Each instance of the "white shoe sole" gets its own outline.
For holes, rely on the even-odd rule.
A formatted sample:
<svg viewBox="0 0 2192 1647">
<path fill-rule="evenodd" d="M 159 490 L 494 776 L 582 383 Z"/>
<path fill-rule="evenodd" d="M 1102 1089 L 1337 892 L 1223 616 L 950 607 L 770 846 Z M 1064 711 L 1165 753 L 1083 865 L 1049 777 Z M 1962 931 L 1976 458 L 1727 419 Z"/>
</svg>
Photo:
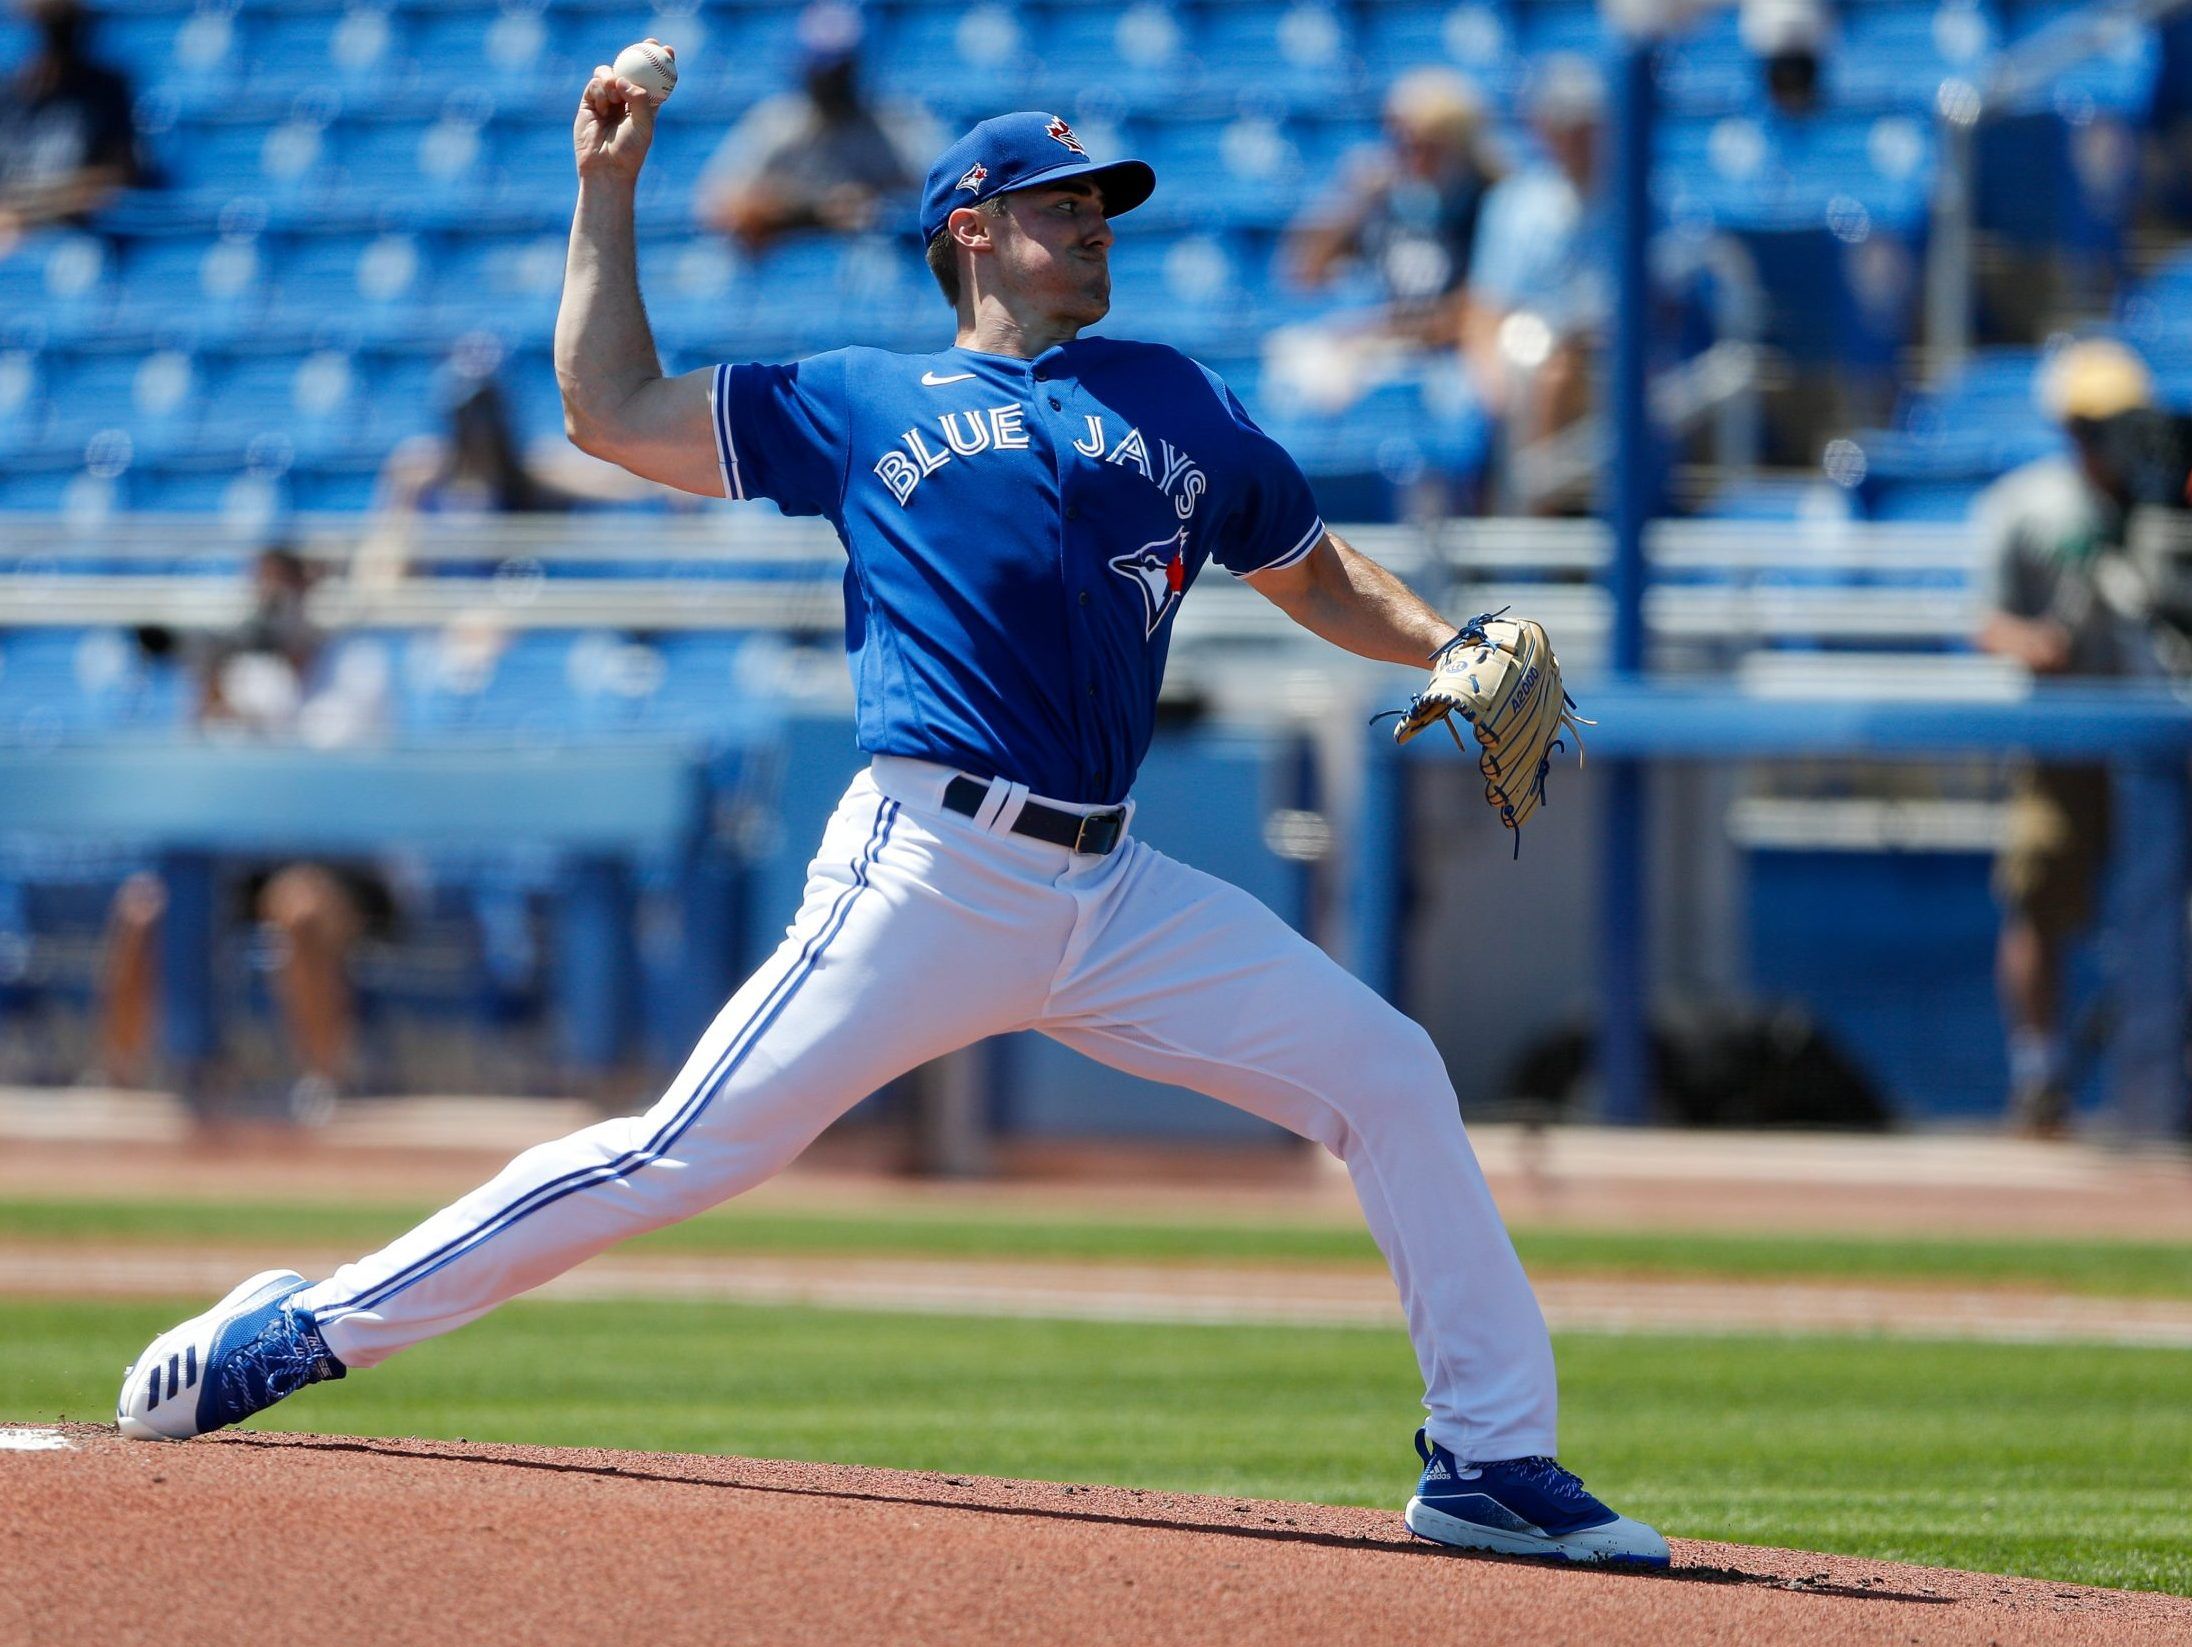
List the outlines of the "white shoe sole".
<svg viewBox="0 0 2192 1647">
<path fill-rule="evenodd" d="M 1671 1554 L 1664 1538 L 1653 1528 L 1625 1517 L 1561 1537 L 1489 1527 L 1441 1512 L 1412 1496 L 1404 1513 L 1405 1524 L 1415 1536 L 1453 1548 L 1576 1563 L 1667 1567 Z"/>
<path fill-rule="evenodd" d="M 210 1375 L 209 1353 L 222 1328 L 236 1315 L 252 1309 L 303 1280 L 301 1275 L 291 1270 L 270 1270 L 247 1278 L 211 1308 L 157 1337 L 125 1372 L 117 1407 L 117 1427 L 125 1439 L 180 1442 L 200 1433 L 196 1422 L 204 1379 Z M 153 1400 L 155 1384 L 164 1379 L 166 1394 Z"/>
</svg>

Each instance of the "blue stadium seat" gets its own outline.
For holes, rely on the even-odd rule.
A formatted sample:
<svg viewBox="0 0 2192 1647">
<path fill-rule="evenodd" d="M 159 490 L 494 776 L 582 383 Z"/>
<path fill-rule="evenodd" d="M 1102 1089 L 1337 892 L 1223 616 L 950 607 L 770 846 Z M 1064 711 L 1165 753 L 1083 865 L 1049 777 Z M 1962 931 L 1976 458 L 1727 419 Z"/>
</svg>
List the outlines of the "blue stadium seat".
<svg viewBox="0 0 2192 1647">
<path fill-rule="evenodd" d="M 653 644 L 663 670 L 660 686 L 650 699 L 650 721 L 662 731 L 702 735 L 742 722 L 754 712 L 756 693 L 739 675 L 740 660 L 748 641 L 744 636 L 719 632 L 664 635 Z"/>
<path fill-rule="evenodd" d="M 1510 96 L 1523 67 L 1515 55 L 1515 31 L 1508 7 L 1493 0 L 1466 0 L 1453 7 L 1398 5 L 1369 7 L 1363 21 L 1362 47 L 1370 68 L 1381 82 L 1413 68 L 1433 63 L 1458 70 L 1473 79 L 1489 98 L 1502 103 Z"/>
<path fill-rule="evenodd" d="M 727 239 L 712 234 L 644 235 L 639 248 L 642 287 L 651 321 L 665 347 L 674 347 L 680 339 L 713 337 L 738 324 L 749 297 L 751 275 L 746 261 Z"/>
<path fill-rule="evenodd" d="M 215 453 L 198 462 L 167 467 L 146 467 L 132 472 L 131 503 L 134 508 L 150 512 L 219 516 L 248 531 L 271 531 L 293 508 L 286 474 L 266 473 L 247 466 L 241 453 Z"/>
<path fill-rule="evenodd" d="M 158 153 L 168 187 L 186 203 L 210 214 L 239 196 L 257 197 L 283 209 L 323 198 L 337 181 L 333 150 L 323 118 L 310 111 L 301 116 L 272 122 L 259 118 L 203 118 L 181 122 L 161 139 Z"/>
<path fill-rule="evenodd" d="M 1769 114 L 1706 120 L 1669 119 L 1662 128 L 1655 187 L 1672 215 L 1743 229 L 1782 230 L 1825 228 L 1853 243 L 1876 231 L 1916 234 L 1927 219 L 1935 158 L 1931 128 L 1909 116 L 1843 117 L 1827 114 L 1794 121 Z"/>
<path fill-rule="evenodd" d="M 1930 116 L 1941 81 L 1953 77 L 1981 80 L 1987 57 L 1998 43 L 1998 26 L 1986 9 L 1979 5 L 1951 4 L 1939 6 L 1872 5 L 1848 8 L 1841 17 L 1836 38 L 1826 62 L 1824 89 L 1832 105 L 1857 111 L 1896 110 Z"/>
<path fill-rule="evenodd" d="M 497 374 L 516 436 L 521 447 L 564 440 L 564 421 L 560 389 L 556 379 L 550 350 L 544 347 L 514 351 Z"/>
<path fill-rule="evenodd" d="M 1243 263 L 1237 246 L 1219 235 L 1205 233 L 1121 240 L 1113 255 L 1115 310 L 1121 317 L 1120 332 L 1174 346 L 1201 357 L 1240 352 L 1256 329 L 1256 288 L 1263 271 Z"/>
<path fill-rule="evenodd" d="M 1209 63 L 1192 31 L 1193 19 L 1158 0 L 1140 0 L 1134 4 L 1070 8 L 1052 14 L 1040 26 L 1038 101 L 1080 112 L 1090 96 L 1105 99 L 1128 111 L 1177 109 L 1211 83 Z"/>
<path fill-rule="evenodd" d="M 1319 0 L 1296 0 L 1282 7 L 1244 5 L 1218 8 L 1208 15 L 1198 45 L 1207 62 L 1220 66 L 1212 86 L 1234 93 L 1237 99 L 1267 105 L 1274 101 L 1297 107 L 1325 107 L 1363 91 L 1369 80 L 1350 14 Z"/>
<path fill-rule="evenodd" d="M 85 476 L 73 466 L 43 465 L 36 467 L 18 463 L 0 467 L 0 513 L 48 516 L 70 515 L 87 501 L 88 492 L 104 493 L 111 507 L 125 506 L 129 500 L 126 483 L 89 487 Z"/>
<path fill-rule="evenodd" d="M 573 103 L 592 62 L 583 63 L 555 49 L 557 19 L 535 6 L 449 6 L 425 10 L 415 17 L 407 33 L 407 50 L 425 65 L 472 64 L 480 68 L 476 80 L 468 80 L 469 90 L 492 96 L 498 105 L 513 106 L 545 101 L 562 88 Z M 429 69 L 429 80 L 439 78 Z"/>
<path fill-rule="evenodd" d="M 249 355 L 207 362 L 209 383 L 202 430 L 208 446 L 244 451 L 261 435 L 285 437 L 295 458 L 315 459 L 378 452 L 383 444 L 358 362 L 343 350 L 327 349 L 301 356 L 289 352 Z"/>
<path fill-rule="evenodd" d="M 566 241 L 561 235 L 528 233 L 515 235 L 471 235 L 451 241 L 436 262 L 435 281 L 440 297 L 435 315 L 450 331 L 486 327 L 514 336 L 544 336 L 552 329 L 563 286 Z"/>
<path fill-rule="evenodd" d="M 267 287 L 266 252 L 259 237 L 252 235 L 213 236 L 189 234 L 140 238 L 124 243 L 117 305 L 112 324 L 121 333 L 185 337 L 198 344 L 228 341 L 255 325 L 265 304 Z"/>
<path fill-rule="evenodd" d="M 288 477 L 288 492 L 294 508 L 302 512 L 355 514 L 362 512 L 372 503 L 376 478 L 374 470 L 359 468 L 337 468 L 324 465 L 301 464 Z"/>
<path fill-rule="evenodd" d="M 46 423 L 44 380 L 49 365 L 36 350 L 25 348 L 0 348 L 0 459 L 35 449 L 43 440 Z"/>
<path fill-rule="evenodd" d="M 195 435 L 200 407 L 197 366 L 189 355 L 169 349 L 141 355 L 136 349 L 75 355 L 49 355 L 46 360 L 48 413 L 44 442 L 55 453 L 80 454 L 91 439 L 102 430 L 127 429 L 139 459 L 152 459 L 188 448 Z"/>
<path fill-rule="evenodd" d="M 1014 10 L 991 0 L 982 0 L 963 11 L 925 8 L 903 14 L 872 33 L 871 77 L 878 88 L 892 95 L 921 99 L 945 108 L 971 100 L 984 112 L 1029 105 L 1037 81 L 1038 44 Z"/>
<path fill-rule="evenodd" d="M 426 328 L 426 310 L 433 297 L 434 263 L 431 246 L 418 237 L 403 234 L 371 235 L 328 233 L 285 238 L 275 263 L 270 322 L 285 334 L 308 340 L 336 334 L 357 342 L 415 336 Z"/>
<path fill-rule="evenodd" d="M 519 631 L 506 637 L 499 648 L 468 646 L 463 638 L 427 633 L 411 637 L 397 672 L 396 716 L 401 731 L 417 733 L 516 735 L 549 743 L 568 739 L 576 719 L 571 664 L 574 635 L 553 631 Z"/>
<path fill-rule="evenodd" d="M 99 16 L 92 37 L 93 55 L 125 72 L 140 93 L 156 90 L 169 94 L 185 109 L 231 107 L 245 61 L 244 44 L 260 20 L 235 16 L 219 6 L 197 8 L 110 10 Z"/>
<path fill-rule="evenodd" d="M 1315 125 L 1247 116 L 1228 120 L 1179 120 L 1153 124 L 1135 134 L 1133 145 L 1156 169 L 1160 182 L 1159 201 L 1170 198 L 1189 221 L 1281 226 L 1331 180 L 1330 141 Z M 1304 154 L 1305 142 L 1316 144 L 1325 154 Z"/>
<path fill-rule="evenodd" d="M 918 347 L 936 335 L 943 311 L 934 284 L 907 238 L 877 235 L 851 241 L 813 236 L 796 237 L 774 245 L 751 265 L 751 296 L 735 320 L 772 346 L 802 351 L 851 343 Z"/>
<path fill-rule="evenodd" d="M 0 15 L 0 63 L 14 64 L 25 60 L 37 46 L 37 36 L 27 18 L 12 12 Z"/>
<path fill-rule="evenodd" d="M 443 367 L 436 355 L 410 352 L 377 352 L 368 350 L 352 355 L 351 362 L 360 379 L 359 390 L 383 450 L 410 436 L 440 431 L 445 423 Z"/>
<path fill-rule="evenodd" d="M 1978 496 L 1986 489 L 1983 481 L 1897 481 L 1890 479 L 1871 486 L 1867 512 L 1870 518 L 1883 521 L 1954 522 L 1969 519 Z"/>
<path fill-rule="evenodd" d="M 333 132 L 347 203 L 371 209 L 377 222 L 420 229 L 471 222 L 498 195 L 499 183 L 478 99 L 467 97 L 436 118 L 425 120 L 409 114 L 341 122 Z"/>
<path fill-rule="evenodd" d="M 2039 356 L 2027 349 L 1989 349 L 1974 355 L 1957 374 L 1935 387 L 1906 394 L 1892 429 L 1862 433 L 1856 437 L 1868 460 L 1862 491 L 1868 513 L 1888 518 L 1946 518 L 1926 511 L 1947 508 L 1945 487 L 1969 490 L 2029 460 L 2061 449 L 2063 437 L 2033 399 L 2033 379 Z"/>
<path fill-rule="evenodd" d="M 1850 512 L 1849 495 L 1845 490 L 1822 479 L 1791 480 L 1756 478 L 1734 482 L 1718 490 L 1699 511 L 1703 517 L 1714 519 L 1767 522 L 1847 518 Z"/>
<path fill-rule="evenodd" d="M 1662 49 L 1657 82 L 1667 111 L 1690 115 L 1724 115 L 1755 109 L 1764 97 L 1760 64 L 1742 42 L 1734 9 L 1712 11 L 1677 32 Z"/>
<path fill-rule="evenodd" d="M 571 700 L 572 728 L 582 732 L 658 729 L 658 709 L 669 670 L 662 650 L 647 642 L 591 631 L 572 640 L 564 656 L 564 673 Z"/>
<path fill-rule="evenodd" d="M 0 325 L 10 326 L 32 317 L 40 334 L 56 341 L 95 336 L 104 330 L 115 298 L 108 244 L 96 236 L 72 230 L 49 230 L 25 235 L 10 249 L 0 250 Z"/>
<path fill-rule="evenodd" d="M 1267 384 L 1232 382 L 1264 428 L 1289 449 L 1313 477 L 1383 473 L 1400 485 L 1428 465 L 1458 476 L 1479 471 L 1488 449 L 1489 422 L 1461 367 L 1450 360 L 1426 360 L 1370 390 L 1354 403 L 1336 412 L 1300 404 Z"/>
<path fill-rule="evenodd" d="M 579 190 L 579 175 L 574 168 L 570 143 L 570 113 L 559 116 L 531 116 L 527 118 L 498 118 L 487 133 L 492 164 L 513 200 L 544 200 L 560 217 L 567 217 Z"/>
<path fill-rule="evenodd" d="M 1595 57 L 1605 54 L 1613 44 L 1602 20 L 1598 0 L 1530 0 L 1513 8 L 1517 50 L 1532 59 L 1553 52 L 1572 53 Z"/>
<path fill-rule="evenodd" d="M 244 34 L 247 85 L 253 97 L 284 102 L 300 93 L 332 91 L 358 100 L 359 107 L 404 106 L 423 92 L 437 105 L 445 87 L 427 82 L 410 46 L 410 13 L 360 5 L 346 9 L 286 8 L 253 16 Z"/>
<path fill-rule="evenodd" d="M 38 741 L 179 726 L 186 716 L 187 694 L 180 670 L 148 661 L 126 631 L 104 627 L 80 630 L 63 628 L 0 631 L 0 739 L 25 736 Z"/>
<path fill-rule="evenodd" d="M 1114 321 L 1105 330 L 1172 344 L 1201 359 L 1253 359 L 1272 326 L 1326 312 L 1337 306 L 1331 294 L 1304 293 L 1289 286 L 1281 277 L 1277 235 L 1244 231 L 1216 232 L 1203 231 L 1125 239 L 1114 251 Z"/>
</svg>

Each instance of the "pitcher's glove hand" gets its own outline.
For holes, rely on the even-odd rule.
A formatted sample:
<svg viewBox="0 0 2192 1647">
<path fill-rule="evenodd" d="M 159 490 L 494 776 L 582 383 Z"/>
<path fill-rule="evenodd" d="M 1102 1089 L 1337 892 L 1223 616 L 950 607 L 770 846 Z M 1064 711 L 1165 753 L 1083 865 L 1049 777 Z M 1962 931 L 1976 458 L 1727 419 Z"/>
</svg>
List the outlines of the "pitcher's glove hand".
<svg viewBox="0 0 2192 1647">
<path fill-rule="evenodd" d="M 1478 765 L 1486 781 L 1486 798 L 1519 841 L 1519 828 L 1544 799 L 1552 752 L 1564 747 L 1565 734 L 1574 733 L 1580 762 L 1583 745 L 1574 703 L 1564 691 L 1559 666 L 1543 627 L 1532 620 L 1508 621 L 1493 613 L 1473 618 L 1433 656 L 1431 678 L 1405 709 L 1385 712 L 1399 717 L 1394 740 L 1403 744 L 1434 724 L 1443 723 L 1464 753 L 1467 747 L 1452 719 L 1455 715 L 1474 724 L 1481 749 Z"/>
</svg>

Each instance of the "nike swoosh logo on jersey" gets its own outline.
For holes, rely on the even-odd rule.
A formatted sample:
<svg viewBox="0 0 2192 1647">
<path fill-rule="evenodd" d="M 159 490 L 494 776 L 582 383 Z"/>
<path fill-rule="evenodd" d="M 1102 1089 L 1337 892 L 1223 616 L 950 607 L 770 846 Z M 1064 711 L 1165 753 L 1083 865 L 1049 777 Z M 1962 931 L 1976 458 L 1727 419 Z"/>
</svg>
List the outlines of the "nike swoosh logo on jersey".
<svg viewBox="0 0 2192 1647">
<path fill-rule="evenodd" d="M 944 376 L 939 376 L 931 371 L 925 371 L 920 380 L 924 386 L 940 386 L 960 381 L 970 380 L 976 375 L 971 372 Z"/>
</svg>

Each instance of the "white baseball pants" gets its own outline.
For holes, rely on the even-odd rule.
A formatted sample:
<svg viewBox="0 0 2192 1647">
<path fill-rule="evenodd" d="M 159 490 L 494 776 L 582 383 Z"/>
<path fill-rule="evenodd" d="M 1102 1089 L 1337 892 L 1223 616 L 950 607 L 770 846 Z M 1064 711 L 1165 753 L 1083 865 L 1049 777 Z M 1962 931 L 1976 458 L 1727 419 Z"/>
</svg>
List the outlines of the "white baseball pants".
<svg viewBox="0 0 2192 1647">
<path fill-rule="evenodd" d="M 829 823 L 797 916 L 774 956 L 732 997 L 655 1107 L 525 1151 L 494 1179 L 392 1243 L 299 1295 L 345 1366 L 364 1367 L 467 1322 L 624 1239 L 694 1214 L 765 1181 L 859 1099 L 919 1064 L 992 1034 L 1033 1028 L 1116 1068 L 1202 1091 L 1319 1142 L 1344 1162 L 1397 1283 L 1424 1380 L 1431 1436 L 1466 1460 L 1555 1453 L 1556 1373 L 1544 1322 L 1466 1137 L 1450 1080 L 1427 1034 L 1244 891 L 1164 856 L 1130 836 L 1108 857 L 1080 855 L 1008 831 L 1026 790 L 998 779 L 975 819 L 942 808 L 948 768 L 883 756 L 853 782 Z"/>
</svg>

